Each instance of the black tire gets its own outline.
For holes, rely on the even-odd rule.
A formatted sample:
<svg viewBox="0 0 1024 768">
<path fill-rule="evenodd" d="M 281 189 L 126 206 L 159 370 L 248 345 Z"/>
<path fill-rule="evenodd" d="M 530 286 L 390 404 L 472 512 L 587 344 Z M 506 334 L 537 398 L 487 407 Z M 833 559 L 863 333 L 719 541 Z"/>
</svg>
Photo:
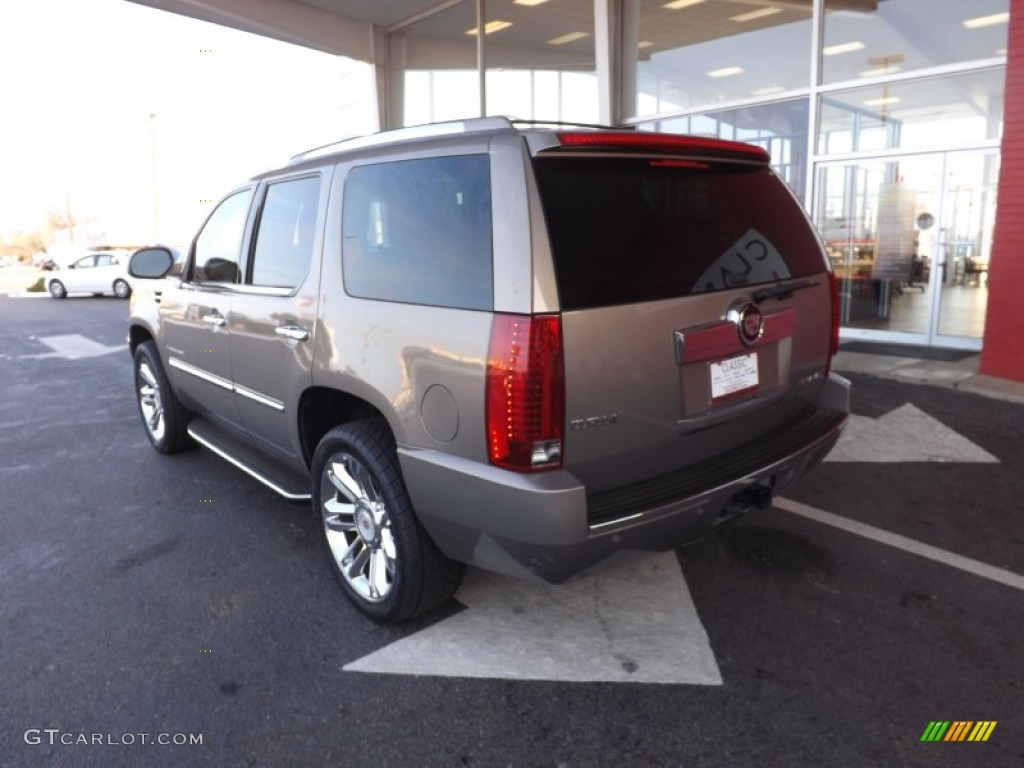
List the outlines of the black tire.
<svg viewBox="0 0 1024 768">
<path fill-rule="evenodd" d="M 169 455 L 191 446 L 191 439 L 187 433 L 189 414 L 175 397 L 153 342 L 147 341 L 139 344 L 134 353 L 134 377 L 136 400 L 147 436 L 156 450 Z"/>
<path fill-rule="evenodd" d="M 62 282 L 58 280 L 51 280 L 48 286 L 48 290 L 52 298 L 59 299 L 64 299 L 67 295 L 66 289 Z"/>
<path fill-rule="evenodd" d="M 357 421 L 331 429 L 321 440 L 314 455 L 312 504 L 329 564 L 347 596 L 363 613 L 380 622 L 398 623 L 430 611 L 449 601 L 461 582 L 466 566 L 447 558 L 431 540 L 415 515 L 400 471 L 394 438 L 385 420 L 378 417 Z"/>
<path fill-rule="evenodd" d="M 112 286 L 114 294 L 117 298 L 126 299 L 130 297 L 132 291 L 131 287 L 127 281 L 119 278 L 114 281 Z"/>
</svg>

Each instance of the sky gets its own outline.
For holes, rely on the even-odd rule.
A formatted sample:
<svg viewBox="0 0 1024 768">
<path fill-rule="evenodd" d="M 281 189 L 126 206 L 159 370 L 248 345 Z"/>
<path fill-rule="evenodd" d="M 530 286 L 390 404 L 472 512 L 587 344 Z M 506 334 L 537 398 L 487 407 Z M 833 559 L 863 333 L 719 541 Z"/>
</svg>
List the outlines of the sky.
<svg viewBox="0 0 1024 768">
<path fill-rule="evenodd" d="M 40 228 L 50 210 L 70 208 L 75 217 L 86 222 L 80 231 L 91 243 L 188 243 L 215 202 L 250 176 L 276 166 L 305 149 L 375 129 L 369 66 L 365 64 L 118 0 L 2 0 L 0 14 L 0 236 Z"/>
</svg>

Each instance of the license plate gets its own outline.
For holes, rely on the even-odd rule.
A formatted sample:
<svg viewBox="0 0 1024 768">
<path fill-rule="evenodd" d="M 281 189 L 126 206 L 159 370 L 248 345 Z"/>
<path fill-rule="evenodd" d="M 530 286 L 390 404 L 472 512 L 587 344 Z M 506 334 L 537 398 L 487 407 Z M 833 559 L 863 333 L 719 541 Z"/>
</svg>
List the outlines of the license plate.
<svg viewBox="0 0 1024 768">
<path fill-rule="evenodd" d="M 756 353 L 751 353 L 712 363 L 710 368 L 712 400 L 718 400 L 733 395 L 755 389 L 759 386 L 758 357 Z"/>
</svg>

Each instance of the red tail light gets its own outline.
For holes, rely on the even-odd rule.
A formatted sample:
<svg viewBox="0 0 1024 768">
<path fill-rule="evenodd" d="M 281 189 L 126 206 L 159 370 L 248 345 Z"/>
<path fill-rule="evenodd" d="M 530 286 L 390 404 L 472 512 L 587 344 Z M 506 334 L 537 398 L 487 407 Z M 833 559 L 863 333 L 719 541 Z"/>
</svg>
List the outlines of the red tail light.
<svg viewBox="0 0 1024 768">
<path fill-rule="evenodd" d="M 829 272 L 829 280 L 831 292 L 832 314 L 831 340 L 829 354 L 826 366 L 826 375 L 831 369 L 832 359 L 839 350 L 841 317 L 841 313 L 840 298 L 838 280 L 836 276 L 833 272 Z"/>
<path fill-rule="evenodd" d="M 489 459 L 493 465 L 526 472 L 561 467 L 565 414 L 564 372 L 560 315 L 518 315 L 496 314 L 492 327 L 486 377 L 486 411 Z"/>
</svg>

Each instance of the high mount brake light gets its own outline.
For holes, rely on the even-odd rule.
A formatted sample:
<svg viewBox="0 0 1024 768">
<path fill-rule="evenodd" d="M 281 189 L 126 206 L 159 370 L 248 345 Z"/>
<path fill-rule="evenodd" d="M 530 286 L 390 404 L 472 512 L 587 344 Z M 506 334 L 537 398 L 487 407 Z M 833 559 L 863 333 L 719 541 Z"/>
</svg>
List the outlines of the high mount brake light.
<svg viewBox="0 0 1024 768">
<path fill-rule="evenodd" d="M 562 466 L 562 446 L 565 417 L 565 393 L 560 315 L 525 315 L 495 314 L 493 322 L 486 372 L 486 414 L 489 460 L 496 466 L 519 471 L 532 471 L 556 468 Z"/>
<path fill-rule="evenodd" d="M 558 132 L 559 140 L 562 146 L 615 147 L 643 148 L 677 150 L 686 150 L 700 152 L 714 152 L 726 154 L 738 154 L 764 161 L 769 160 L 769 155 L 763 148 L 745 143 L 700 137 L 658 133 L 646 131 L 640 132 L 617 132 L 596 131 L 592 132 Z"/>
</svg>

